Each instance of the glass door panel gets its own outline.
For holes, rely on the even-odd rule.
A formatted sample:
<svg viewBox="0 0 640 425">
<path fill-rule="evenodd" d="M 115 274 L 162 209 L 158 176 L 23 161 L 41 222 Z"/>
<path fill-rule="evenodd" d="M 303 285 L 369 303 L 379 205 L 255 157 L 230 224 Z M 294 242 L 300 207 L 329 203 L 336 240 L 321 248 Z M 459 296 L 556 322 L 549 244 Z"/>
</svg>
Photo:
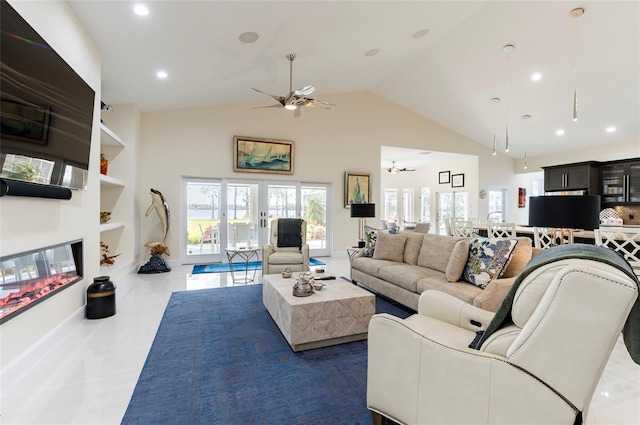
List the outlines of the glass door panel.
<svg viewBox="0 0 640 425">
<path fill-rule="evenodd" d="M 187 217 L 183 225 L 183 233 L 186 237 L 183 241 L 183 249 L 185 264 L 219 262 L 221 250 L 221 234 L 220 230 L 221 216 L 221 182 L 207 179 L 183 179 L 183 217 Z"/>
<path fill-rule="evenodd" d="M 248 248 L 261 246 L 258 236 L 259 208 L 258 195 L 259 197 L 259 184 L 247 182 L 226 182 L 226 211 L 227 247 L 232 248 Z"/>
<path fill-rule="evenodd" d="M 301 189 L 302 207 L 302 217 L 307 223 L 307 232 L 306 239 L 309 246 L 311 256 L 325 256 L 329 255 L 329 244 L 327 240 L 328 234 L 327 228 L 328 192 L 328 185 L 303 185 Z"/>
<path fill-rule="evenodd" d="M 439 234 L 447 234 L 447 230 L 445 224 L 445 220 L 449 218 L 456 218 L 466 220 L 468 219 L 468 192 L 438 192 L 437 197 L 437 213 L 436 232 Z"/>
</svg>

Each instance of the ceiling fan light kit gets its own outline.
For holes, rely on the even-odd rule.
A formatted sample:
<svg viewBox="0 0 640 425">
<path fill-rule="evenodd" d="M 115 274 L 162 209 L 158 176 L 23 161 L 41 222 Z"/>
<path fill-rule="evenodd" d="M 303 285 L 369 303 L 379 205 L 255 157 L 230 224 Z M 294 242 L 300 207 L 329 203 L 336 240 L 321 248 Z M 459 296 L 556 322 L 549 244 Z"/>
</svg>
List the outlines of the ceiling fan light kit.
<svg viewBox="0 0 640 425">
<path fill-rule="evenodd" d="M 252 87 L 252 89 L 260 93 L 266 94 L 276 100 L 279 103 L 272 105 L 254 108 L 252 109 L 269 108 L 283 108 L 289 110 L 294 111 L 294 117 L 300 117 L 301 107 L 313 107 L 318 106 L 325 109 L 332 109 L 336 106 L 331 103 L 308 97 L 311 94 L 315 91 L 315 87 L 311 85 L 308 85 L 299 89 L 293 90 L 292 77 L 292 66 L 297 54 L 291 53 L 286 56 L 290 63 L 290 76 L 289 93 L 285 96 L 278 96 L 267 93 Z"/>
<path fill-rule="evenodd" d="M 392 165 L 391 167 L 387 169 L 387 172 L 392 174 L 396 174 L 399 172 L 411 171 L 415 171 L 415 169 L 403 168 L 399 168 L 395 166 L 396 161 L 392 161 Z"/>
</svg>

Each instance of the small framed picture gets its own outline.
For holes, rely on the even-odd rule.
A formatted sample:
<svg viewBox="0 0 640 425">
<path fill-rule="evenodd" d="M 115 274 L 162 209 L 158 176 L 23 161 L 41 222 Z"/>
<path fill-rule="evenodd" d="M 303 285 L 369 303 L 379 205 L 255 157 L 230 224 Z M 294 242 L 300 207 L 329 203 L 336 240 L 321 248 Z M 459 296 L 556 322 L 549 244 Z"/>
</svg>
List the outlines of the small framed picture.
<svg viewBox="0 0 640 425">
<path fill-rule="evenodd" d="M 464 174 L 455 174 L 451 176 L 451 187 L 464 187 Z"/>
<path fill-rule="evenodd" d="M 441 171 L 443 172 L 439 172 L 439 184 L 445 184 L 450 183 L 450 171 Z"/>
</svg>

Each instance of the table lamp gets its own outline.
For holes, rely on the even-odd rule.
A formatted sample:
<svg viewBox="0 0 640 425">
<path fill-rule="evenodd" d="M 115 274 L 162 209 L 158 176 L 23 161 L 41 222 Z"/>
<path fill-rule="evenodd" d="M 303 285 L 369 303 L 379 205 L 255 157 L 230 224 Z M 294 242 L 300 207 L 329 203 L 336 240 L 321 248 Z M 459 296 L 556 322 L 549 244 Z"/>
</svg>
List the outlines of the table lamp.
<svg viewBox="0 0 640 425">
<path fill-rule="evenodd" d="M 362 248 L 365 246 L 364 233 L 364 229 L 366 222 L 366 218 L 371 217 L 375 217 L 375 203 L 352 203 L 350 205 L 352 218 L 356 217 L 360 219 L 359 224 L 360 224 L 359 231 L 359 238 L 358 247 Z"/>
<path fill-rule="evenodd" d="M 599 227 L 600 196 L 596 195 L 574 196 L 539 196 L 530 198 L 529 217 L 529 226 L 553 228 L 553 236 L 563 240 L 566 233 L 570 241 L 573 239 L 573 229 L 577 229 L 592 230 Z"/>
</svg>

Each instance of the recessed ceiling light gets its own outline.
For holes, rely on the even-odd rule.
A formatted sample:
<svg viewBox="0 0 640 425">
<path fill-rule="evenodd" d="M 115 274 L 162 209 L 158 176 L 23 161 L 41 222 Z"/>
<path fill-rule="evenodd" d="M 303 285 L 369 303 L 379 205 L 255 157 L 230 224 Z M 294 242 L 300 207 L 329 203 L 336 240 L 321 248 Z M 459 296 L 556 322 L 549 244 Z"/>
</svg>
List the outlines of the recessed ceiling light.
<svg viewBox="0 0 640 425">
<path fill-rule="evenodd" d="M 168 76 L 167 72 L 165 71 L 158 71 L 156 75 L 157 75 L 158 78 L 162 79 L 166 79 Z"/>
<path fill-rule="evenodd" d="M 258 40 L 259 36 L 256 32 L 245 32 L 241 34 L 238 37 L 241 42 L 246 43 L 253 43 Z"/>
<path fill-rule="evenodd" d="M 564 135 L 565 133 L 566 132 L 562 129 L 558 129 L 556 132 L 556 135 Z"/>
<path fill-rule="evenodd" d="M 423 30 L 416 31 L 412 36 L 412 38 L 417 39 L 426 36 L 429 32 L 429 30 L 427 29 L 421 29 Z"/>
<path fill-rule="evenodd" d="M 541 79 L 542 75 L 542 74 L 538 72 L 531 74 L 531 80 L 534 81 L 539 81 Z"/>
<path fill-rule="evenodd" d="M 148 15 L 149 14 L 149 10 L 146 6 L 139 4 L 134 6 L 134 11 L 137 15 L 144 16 Z"/>
<path fill-rule="evenodd" d="M 379 53 L 379 49 L 371 49 L 366 52 L 365 53 L 364 55 L 368 57 L 374 56 L 378 54 Z"/>
<path fill-rule="evenodd" d="M 616 127 L 612 126 L 610 126 L 606 128 L 606 132 L 611 133 L 615 132 L 616 131 Z"/>
</svg>

